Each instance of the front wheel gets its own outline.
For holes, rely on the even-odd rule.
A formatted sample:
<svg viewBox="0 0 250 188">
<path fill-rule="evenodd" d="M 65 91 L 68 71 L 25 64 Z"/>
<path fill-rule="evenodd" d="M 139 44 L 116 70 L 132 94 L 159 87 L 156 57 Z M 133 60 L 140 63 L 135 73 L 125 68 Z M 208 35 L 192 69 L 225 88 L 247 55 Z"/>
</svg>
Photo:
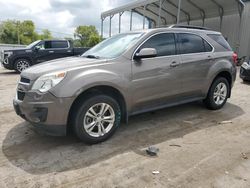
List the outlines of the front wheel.
<svg viewBox="0 0 250 188">
<path fill-rule="evenodd" d="M 77 110 L 73 119 L 73 123 L 74 131 L 78 138 L 84 142 L 88 144 L 94 144 L 105 141 L 112 136 L 117 128 L 120 124 L 121 118 L 121 112 L 120 107 L 116 100 L 106 95 L 98 95 L 87 99 L 81 104 L 79 104 Z"/>
<path fill-rule="evenodd" d="M 222 108 L 226 102 L 228 98 L 230 90 L 230 87 L 228 82 L 227 79 L 226 79 L 222 77 L 218 77 L 212 84 L 209 90 L 207 97 L 204 101 L 208 109 L 215 110 Z"/>
<path fill-rule="evenodd" d="M 31 65 L 30 61 L 26 59 L 19 59 L 15 61 L 14 68 L 18 73 L 20 73 L 24 70 L 30 67 Z"/>
</svg>

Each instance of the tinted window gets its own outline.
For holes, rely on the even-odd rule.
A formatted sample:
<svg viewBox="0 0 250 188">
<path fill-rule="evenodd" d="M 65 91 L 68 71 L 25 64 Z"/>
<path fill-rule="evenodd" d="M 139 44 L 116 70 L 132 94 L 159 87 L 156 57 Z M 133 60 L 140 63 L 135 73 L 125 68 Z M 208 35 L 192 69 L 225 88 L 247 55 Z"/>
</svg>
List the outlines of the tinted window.
<svg viewBox="0 0 250 188">
<path fill-rule="evenodd" d="M 180 52 L 181 54 L 198 53 L 202 52 L 211 51 L 211 45 L 210 48 L 206 45 L 210 45 L 205 43 L 206 41 L 199 36 L 198 35 L 190 34 L 182 33 L 184 34 L 178 34 L 178 41 Z M 208 47 L 205 47 L 206 46 Z M 207 48 L 209 49 L 206 49 Z"/>
<path fill-rule="evenodd" d="M 162 34 L 158 34 L 152 37 L 143 44 L 140 48 L 140 49 L 145 48 L 155 48 L 157 52 L 157 56 L 161 56 L 174 55 L 176 54 L 176 47 L 174 34 L 169 33 L 166 33 Z"/>
<path fill-rule="evenodd" d="M 51 44 L 51 48 L 68 48 L 68 42 L 66 41 L 52 41 Z"/>
<path fill-rule="evenodd" d="M 203 39 L 205 50 L 207 52 L 211 52 L 213 49 L 210 44 L 207 43 L 209 42 L 207 42 Z"/>
<path fill-rule="evenodd" d="M 223 36 L 218 34 L 209 34 L 207 35 L 222 46 L 228 50 L 232 51 L 230 50 L 232 50 L 230 46 Z"/>
<path fill-rule="evenodd" d="M 44 44 L 44 48 L 47 49 L 51 48 L 51 41 L 45 41 Z"/>
</svg>

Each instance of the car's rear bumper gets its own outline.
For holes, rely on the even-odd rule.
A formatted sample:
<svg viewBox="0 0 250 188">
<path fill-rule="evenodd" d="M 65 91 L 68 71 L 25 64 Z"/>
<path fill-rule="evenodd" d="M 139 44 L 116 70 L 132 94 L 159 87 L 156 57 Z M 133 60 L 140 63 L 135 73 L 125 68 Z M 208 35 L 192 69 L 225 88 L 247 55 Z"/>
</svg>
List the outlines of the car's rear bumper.
<svg viewBox="0 0 250 188">
<path fill-rule="evenodd" d="M 69 112 L 73 99 L 71 98 L 58 98 L 49 93 L 44 94 L 39 100 L 37 94 L 33 93 L 27 93 L 22 101 L 17 98 L 13 100 L 13 104 L 16 114 L 20 116 L 32 124 L 36 130 L 42 133 L 47 135 L 58 136 L 62 136 L 66 135 L 68 116 Z"/>
</svg>

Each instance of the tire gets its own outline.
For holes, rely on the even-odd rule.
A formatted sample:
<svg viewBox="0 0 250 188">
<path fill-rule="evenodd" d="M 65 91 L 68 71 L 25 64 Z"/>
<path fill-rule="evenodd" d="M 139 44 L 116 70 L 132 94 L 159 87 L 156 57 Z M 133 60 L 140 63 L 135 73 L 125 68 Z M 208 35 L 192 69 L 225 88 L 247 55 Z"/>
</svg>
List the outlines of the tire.
<svg viewBox="0 0 250 188">
<path fill-rule="evenodd" d="M 29 60 L 25 59 L 17 59 L 15 62 L 14 67 L 15 71 L 19 73 L 20 73 L 24 70 L 30 67 L 31 66 L 31 62 Z"/>
<path fill-rule="evenodd" d="M 105 95 L 96 95 L 84 100 L 84 102 L 78 105 L 75 112 L 72 112 L 75 114 L 72 119 L 73 123 L 73 129 L 77 137 L 82 141 L 88 144 L 94 144 L 105 141 L 113 135 L 117 128 L 120 124 L 121 120 L 121 112 L 120 107 L 116 100 L 109 96 Z M 100 112 L 102 107 L 104 107 L 103 114 Z M 114 117 L 115 118 L 109 118 L 107 117 Z"/>
<path fill-rule="evenodd" d="M 217 110 L 222 108 L 225 104 L 226 103 L 229 96 L 230 91 L 230 87 L 227 79 L 223 77 L 219 77 L 215 79 L 210 88 L 206 98 L 204 101 L 205 104 L 208 109 L 213 110 Z M 223 93 L 223 88 L 225 88 L 224 92 Z M 222 89 L 219 89 L 220 88 Z"/>
</svg>

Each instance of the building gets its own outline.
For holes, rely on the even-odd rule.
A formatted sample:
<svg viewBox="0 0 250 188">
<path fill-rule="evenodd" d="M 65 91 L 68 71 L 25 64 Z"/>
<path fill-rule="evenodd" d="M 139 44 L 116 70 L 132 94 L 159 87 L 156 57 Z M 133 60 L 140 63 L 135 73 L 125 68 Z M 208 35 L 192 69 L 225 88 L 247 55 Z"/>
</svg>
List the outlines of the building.
<svg viewBox="0 0 250 188">
<path fill-rule="evenodd" d="M 240 57 L 245 56 L 250 57 L 250 0 L 240 1 L 242 0 L 138 0 L 107 11 L 106 11 L 101 14 L 101 32 L 103 35 L 103 22 L 105 19 L 109 19 L 109 35 L 111 36 L 112 19 L 114 15 L 119 15 L 119 32 L 121 32 L 121 18 L 124 12 L 130 12 L 130 24 L 128 27 L 133 30 L 132 16 L 135 14 L 142 16 L 142 29 L 146 28 L 144 23 L 148 23 L 148 28 L 163 27 L 169 25 L 178 23 L 181 24 L 188 24 L 192 25 L 203 26 L 222 32 L 222 33 L 228 41 L 234 50 L 238 53 Z"/>
</svg>

